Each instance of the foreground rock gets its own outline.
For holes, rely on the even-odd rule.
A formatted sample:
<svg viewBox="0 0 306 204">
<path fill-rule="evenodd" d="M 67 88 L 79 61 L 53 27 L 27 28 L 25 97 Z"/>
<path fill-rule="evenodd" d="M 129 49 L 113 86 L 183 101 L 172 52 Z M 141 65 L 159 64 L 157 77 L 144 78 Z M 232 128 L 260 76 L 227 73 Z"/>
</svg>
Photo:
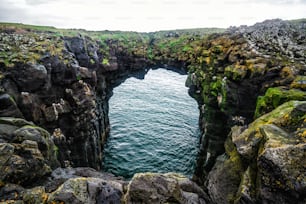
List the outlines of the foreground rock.
<svg viewBox="0 0 306 204">
<path fill-rule="evenodd" d="M 166 174 L 150 173 L 144 173 L 142 174 L 136 174 L 129 183 L 127 192 L 124 198 L 124 203 L 130 204 L 137 203 L 157 204 L 158 203 L 195 203 L 203 204 L 207 203 L 208 198 L 204 191 L 196 184 L 185 177 L 178 174 L 170 173 Z"/>
<path fill-rule="evenodd" d="M 89 178 L 76 178 L 70 179 L 60 186 L 57 190 L 53 192 L 49 195 L 47 203 L 58 202 L 58 203 L 62 202 L 67 203 L 98 203 L 96 204 L 108 203 L 119 204 L 121 200 L 122 192 L 122 187 L 120 184 L 112 182 L 97 178 L 87 177 Z"/>
<path fill-rule="evenodd" d="M 205 192 L 196 184 L 184 176 L 172 173 L 165 174 L 147 173 L 136 174 L 130 182 L 125 181 L 106 173 L 102 173 L 90 168 L 81 168 L 59 168 L 53 171 L 51 175 L 39 183 L 35 187 L 29 188 L 23 187 L 17 184 L 6 184 L 0 188 L 0 202 L 9 203 L 42 203 L 46 204 L 53 203 L 83 203 L 98 204 L 141 203 L 153 204 L 162 203 L 204 204 L 209 203 L 209 199 Z"/>
<path fill-rule="evenodd" d="M 28 187 L 23 185 L 9 183 L 3 184 L 0 189 L 0 202 L 9 203 L 35 203 L 39 204 L 44 203 L 120 203 L 123 194 L 123 190 L 126 183 L 119 178 L 117 178 L 107 173 L 102 173 L 90 168 L 83 168 L 57 168 L 48 176 L 36 183 L 34 187 Z"/>
<path fill-rule="evenodd" d="M 306 166 L 305 162 L 306 152 L 306 101 L 292 101 L 286 103 L 269 113 L 259 118 L 249 125 L 247 129 L 241 126 L 232 128 L 232 132 L 225 145 L 226 150 L 226 154 L 219 157 L 208 177 L 208 191 L 214 203 L 227 203 L 231 202 L 240 203 L 255 203 L 259 202 L 264 203 L 306 203 L 306 179 L 305 170 Z"/>
</svg>

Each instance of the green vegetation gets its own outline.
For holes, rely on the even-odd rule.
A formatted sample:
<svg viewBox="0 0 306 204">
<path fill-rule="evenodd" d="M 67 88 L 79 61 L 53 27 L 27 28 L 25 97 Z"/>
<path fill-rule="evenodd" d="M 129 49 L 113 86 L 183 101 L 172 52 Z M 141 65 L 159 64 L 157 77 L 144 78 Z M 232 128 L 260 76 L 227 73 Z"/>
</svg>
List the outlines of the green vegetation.
<svg viewBox="0 0 306 204">
<path fill-rule="evenodd" d="M 14 67 L 16 63 L 21 63 L 25 64 L 30 63 L 34 64 L 38 62 L 43 55 L 56 56 L 63 60 L 63 56 L 62 52 L 64 48 L 64 42 L 58 37 L 43 33 L 32 33 L 28 32 L 26 33 L 16 33 L 13 35 L 7 35 L 4 33 L 0 33 L 0 63 L 4 64 L 4 66 L 9 68 Z M 0 30 L 4 28 L 0 25 Z"/>
<path fill-rule="evenodd" d="M 102 62 L 103 65 L 109 65 L 109 60 L 105 58 L 104 58 Z"/>
<path fill-rule="evenodd" d="M 254 117 L 257 118 L 262 115 L 266 113 L 271 111 L 280 105 L 288 101 L 293 100 L 299 100 L 301 101 L 306 100 L 306 92 L 296 89 L 290 89 L 288 90 L 281 87 L 275 87 L 273 88 L 269 88 L 266 92 L 264 96 L 259 96 L 257 100 L 257 103 Z"/>
<path fill-rule="evenodd" d="M 194 29 L 190 29 L 167 31 L 163 31 L 148 33 L 127 32 L 115 31 L 88 31 L 81 29 L 58 29 L 54 27 L 44 26 L 27 25 L 15 23 L 0 23 L 0 31 L 3 33 L 14 33 L 14 35 L 7 35 L 3 34 L 0 36 L 2 43 L 0 43 L 0 62 L 6 67 L 14 67 L 17 62 L 26 63 L 30 62 L 34 63 L 38 62 L 44 54 L 48 53 L 52 56 L 58 56 L 63 59 L 62 53 L 64 46 L 61 37 L 68 37 L 81 36 L 89 42 L 94 44 L 98 44 L 99 48 L 99 52 L 103 58 L 102 65 L 109 65 L 110 50 L 116 50 L 117 53 L 121 53 L 132 56 L 143 57 L 155 62 L 163 62 L 172 59 L 175 61 L 185 61 L 190 63 L 196 61 L 194 52 L 201 52 L 202 41 L 205 40 L 206 36 L 212 33 L 225 31 L 224 29 L 212 28 Z M 95 61 L 91 58 L 89 63 L 94 65 Z M 64 59 L 67 64 L 70 60 Z M 200 58 L 200 61 L 204 59 Z"/>
</svg>

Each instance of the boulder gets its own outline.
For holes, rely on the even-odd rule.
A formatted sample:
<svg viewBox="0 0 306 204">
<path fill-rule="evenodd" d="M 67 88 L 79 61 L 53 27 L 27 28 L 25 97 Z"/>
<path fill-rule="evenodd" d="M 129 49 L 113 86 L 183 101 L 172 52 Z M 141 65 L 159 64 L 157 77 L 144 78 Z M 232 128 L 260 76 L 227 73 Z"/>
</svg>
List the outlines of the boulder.
<svg viewBox="0 0 306 204">
<path fill-rule="evenodd" d="M 5 118 L 0 118 L 1 133 L 0 138 L 3 141 L 0 144 L 0 167 L 2 170 L 0 173 L 0 181 L 4 183 L 12 183 L 24 185 L 28 185 L 33 182 L 34 182 L 51 173 L 51 167 L 57 166 L 58 162 L 56 156 L 56 148 L 48 132 L 47 131 L 21 119 Z"/>
<path fill-rule="evenodd" d="M 12 97 L 8 94 L 0 94 L 0 117 L 19 117 L 19 118 L 23 117 L 22 114 L 19 109 L 16 103 Z"/>
<path fill-rule="evenodd" d="M 219 157 L 213 168 L 210 172 L 207 178 L 207 186 L 209 195 L 214 203 L 276 203 L 280 204 L 291 203 L 305 203 L 306 199 L 306 179 L 305 172 L 306 166 L 304 160 L 306 153 L 306 141 L 305 137 L 306 133 L 306 101 L 290 101 L 278 107 L 271 112 L 262 116 L 246 127 L 241 126 L 232 128 L 232 131 L 225 144 L 226 154 Z"/>
<path fill-rule="evenodd" d="M 16 67 L 15 70 L 11 73 L 13 74 L 16 81 L 17 85 L 21 91 L 29 91 L 29 92 L 37 90 L 45 85 L 46 85 L 48 79 L 48 75 L 46 67 L 44 65 L 36 63 L 28 63 L 20 67 Z"/>
<path fill-rule="evenodd" d="M 90 203 L 94 204 L 95 203 L 99 204 L 110 203 L 116 204 L 116 203 L 120 204 L 122 193 L 122 188 L 117 188 L 120 184 L 108 181 L 99 178 L 87 177 L 89 178 L 80 177 L 78 178 L 72 178 L 68 180 L 64 183 L 55 191 L 50 194 L 48 199 L 48 203 L 58 203 L 62 202 L 67 203 Z"/>
<path fill-rule="evenodd" d="M 141 173 L 134 175 L 128 186 L 128 189 L 124 197 L 124 203 L 174 203 L 204 203 L 208 200 L 207 196 L 201 188 L 187 178 L 181 175 L 173 173 L 162 174 L 156 173 Z"/>
</svg>

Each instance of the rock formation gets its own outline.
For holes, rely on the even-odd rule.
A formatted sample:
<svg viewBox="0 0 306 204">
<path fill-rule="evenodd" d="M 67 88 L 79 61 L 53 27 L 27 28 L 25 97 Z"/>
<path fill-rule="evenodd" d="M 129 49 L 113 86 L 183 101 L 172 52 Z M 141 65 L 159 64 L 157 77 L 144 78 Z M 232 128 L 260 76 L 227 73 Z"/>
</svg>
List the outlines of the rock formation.
<svg viewBox="0 0 306 204">
<path fill-rule="evenodd" d="M 47 27 L 42 28 L 15 24 L 0 24 L 0 201 L 26 203 L 52 203 L 56 202 L 77 203 L 163 203 L 167 202 L 186 203 L 305 203 L 306 188 L 305 165 L 303 161 L 305 157 L 306 99 L 306 66 L 305 61 L 306 51 L 305 20 L 288 21 L 270 20 L 247 27 L 243 26 L 230 28 L 225 31 L 207 29 L 170 31 L 150 33 L 118 32 L 107 31 L 99 32 L 90 32 L 79 30 L 63 30 Z M 188 73 L 187 85 L 191 96 L 197 100 L 200 114 L 199 121 L 201 132 L 201 147 L 193 180 L 198 184 L 175 174 L 154 174 L 148 173 L 136 175 L 130 182 L 96 171 L 102 169 L 102 154 L 109 130 L 108 109 L 108 101 L 112 94 L 112 89 L 131 76 L 143 77 L 151 66 L 168 68 L 177 67 L 176 71 Z"/>
</svg>

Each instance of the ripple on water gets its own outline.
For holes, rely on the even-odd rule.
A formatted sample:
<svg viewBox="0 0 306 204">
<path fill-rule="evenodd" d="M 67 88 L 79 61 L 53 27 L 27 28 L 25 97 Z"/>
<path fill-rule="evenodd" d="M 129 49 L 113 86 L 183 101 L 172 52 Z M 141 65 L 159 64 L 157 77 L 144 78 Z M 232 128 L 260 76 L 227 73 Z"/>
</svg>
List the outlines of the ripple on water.
<svg viewBox="0 0 306 204">
<path fill-rule="evenodd" d="M 139 80 L 135 78 L 130 78 L 118 87 L 114 89 L 114 94 L 109 102 L 110 106 L 109 114 L 111 126 L 111 132 L 104 150 L 103 166 L 105 171 L 128 178 L 139 172 L 177 172 L 188 176 L 192 175 L 199 146 L 198 113 L 197 103 L 188 94 L 185 85 L 186 75 L 181 75 L 174 72 L 163 69 L 158 69 L 149 71 L 144 80 Z"/>
</svg>

